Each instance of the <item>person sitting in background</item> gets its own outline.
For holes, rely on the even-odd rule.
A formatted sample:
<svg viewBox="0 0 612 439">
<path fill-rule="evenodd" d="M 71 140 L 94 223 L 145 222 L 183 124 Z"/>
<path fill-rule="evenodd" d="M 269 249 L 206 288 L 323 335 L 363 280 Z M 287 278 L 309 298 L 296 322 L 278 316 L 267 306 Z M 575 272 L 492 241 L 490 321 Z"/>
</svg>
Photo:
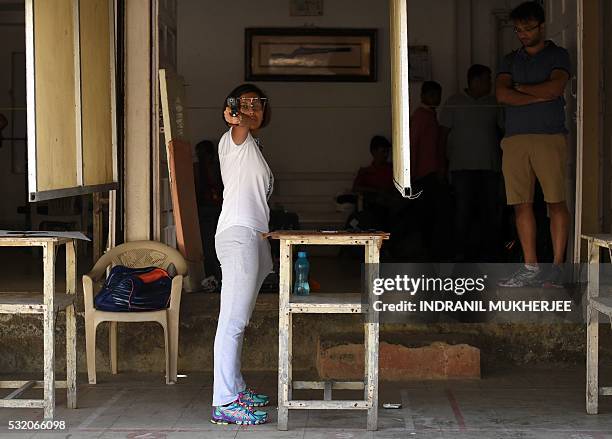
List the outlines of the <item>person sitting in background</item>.
<svg viewBox="0 0 612 439">
<path fill-rule="evenodd" d="M 392 207 L 394 191 L 393 176 L 393 168 L 389 158 L 391 148 L 391 144 L 385 137 L 377 135 L 372 138 L 370 142 L 370 152 L 373 158 L 372 162 L 369 166 L 360 168 L 353 184 L 353 192 L 356 192 L 363 196 L 363 210 L 360 214 L 359 222 L 361 228 L 368 229 L 389 230 L 390 226 L 390 219 L 389 214 Z"/>
<path fill-rule="evenodd" d="M 372 162 L 369 166 L 360 168 L 353 184 L 353 191 L 365 193 L 390 192 L 393 188 L 393 172 L 392 165 L 389 161 L 389 157 L 391 149 L 391 144 L 385 137 L 376 135 L 370 140 L 370 152 L 373 158 Z"/>
<path fill-rule="evenodd" d="M 216 254 L 214 241 L 215 233 L 222 206 L 223 184 L 218 156 L 214 143 L 208 140 L 203 140 L 196 145 L 196 154 L 198 158 L 196 165 L 196 190 L 200 228 L 204 257 L 205 272 L 207 277 L 203 283 L 204 290 L 215 290 L 221 277 L 220 264 Z"/>
<path fill-rule="evenodd" d="M 495 243 L 499 232 L 498 212 L 500 189 L 501 151 L 499 146 L 500 132 L 499 124 L 501 113 L 495 97 L 491 95 L 492 85 L 491 69 L 483 65 L 475 64 L 467 71 L 468 88 L 463 91 L 450 97 L 446 102 L 440 114 L 440 124 L 448 132 L 447 153 L 455 201 L 454 235 L 456 260 L 461 261 L 475 257 L 481 262 L 493 262 L 496 257 Z M 479 238 L 470 239 L 474 235 Z"/>
<path fill-rule="evenodd" d="M 440 220 L 439 216 L 441 200 L 443 192 L 446 169 L 444 147 L 436 112 L 441 102 L 442 87 L 439 83 L 432 81 L 425 81 L 421 89 L 421 104 L 410 117 L 410 134 L 411 176 L 413 193 L 421 193 L 415 204 L 417 221 L 416 227 L 421 231 L 421 245 L 422 257 L 427 258 L 433 256 L 438 248 L 437 241 L 434 243 L 434 233 Z"/>
</svg>

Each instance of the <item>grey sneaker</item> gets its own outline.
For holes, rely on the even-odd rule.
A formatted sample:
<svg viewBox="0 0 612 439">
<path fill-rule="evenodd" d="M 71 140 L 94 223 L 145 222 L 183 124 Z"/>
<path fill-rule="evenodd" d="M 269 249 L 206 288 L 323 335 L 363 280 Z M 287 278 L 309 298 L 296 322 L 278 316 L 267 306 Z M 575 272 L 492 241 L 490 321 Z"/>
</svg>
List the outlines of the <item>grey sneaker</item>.
<svg viewBox="0 0 612 439">
<path fill-rule="evenodd" d="M 500 287 L 509 288 L 518 288 L 536 285 L 540 283 L 538 278 L 541 273 L 541 269 L 539 267 L 536 269 L 529 269 L 523 264 L 513 275 L 506 279 L 500 280 L 497 285 Z"/>
<path fill-rule="evenodd" d="M 562 265 L 553 264 L 544 274 L 541 280 L 541 284 L 543 288 L 564 288 L 564 271 Z"/>
</svg>

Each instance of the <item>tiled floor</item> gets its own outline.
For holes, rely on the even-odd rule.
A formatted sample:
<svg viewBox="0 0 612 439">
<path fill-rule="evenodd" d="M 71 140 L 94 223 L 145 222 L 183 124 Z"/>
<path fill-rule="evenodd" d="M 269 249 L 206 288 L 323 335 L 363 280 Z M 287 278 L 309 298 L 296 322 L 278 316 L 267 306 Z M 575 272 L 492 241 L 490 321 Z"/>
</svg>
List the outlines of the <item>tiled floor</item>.
<svg viewBox="0 0 612 439">
<path fill-rule="evenodd" d="M 161 375 L 120 374 L 116 376 L 101 375 L 96 386 L 81 384 L 78 390 L 79 409 L 74 410 L 65 409 L 65 391 L 58 391 L 57 420 L 65 420 L 67 430 L 52 432 L 10 432 L 7 428 L 9 420 L 41 420 L 42 410 L 0 409 L 0 438 L 137 438 L 145 439 L 168 438 L 246 438 L 261 439 L 288 438 L 311 439 L 409 438 L 514 439 L 548 438 L 553 439 L 612 439 L 612 398 L 600 397 L 600 415 L 586 416 L 584 408 L 584 374 L 582 370 L 554 370 L 528 368 L 499 371 L 478 381 L 464 381 L 381 383 L 380 402 L 402 402 L 403 408 L 396 410 L 379 409 L 379 431 L 365 432 L 365 413 L 358 411 L 291 411 L 288 432 L 277 431 L 275 405 L 269 409 L 270 421 L 267 425 L 249 427 L 219 426 L 209 423 L 212 378 L 206 374 L 190 374 L 172 386 L 166 386 Z M 247 381 L 276 398 L 276 374 L 247 374 Z M 316 392 L 298 397 L 321 397 Z M 339 398 L 356 396 L 339 394 Z"/>
</svg>

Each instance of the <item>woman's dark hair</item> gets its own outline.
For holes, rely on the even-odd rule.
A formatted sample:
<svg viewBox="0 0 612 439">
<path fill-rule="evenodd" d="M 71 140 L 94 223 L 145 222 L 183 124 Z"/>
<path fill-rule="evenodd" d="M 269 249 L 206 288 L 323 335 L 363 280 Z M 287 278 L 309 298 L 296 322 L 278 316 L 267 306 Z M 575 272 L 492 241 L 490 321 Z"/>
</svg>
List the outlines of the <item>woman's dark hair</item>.
<svg viewBox="0 0 612 439">
<path fill-rule="evenodd" d="M 372 153 L 378 148 L 391 148 L 391 144 L 388 139 L 383 136 L 377 135 L 373 137 L 372 138 L 370 142 L 370 153 Z"/>
<path fill-rule="evenodd" d="M 491 74 L 491 70 L 489 67 L 479 64 L 473 64 L 469 69 L 467 74 L 468 86 L 475 79 L 483 76 L 486 74 Z"/>
<path fill-rule="evenodd" d="M 526 22 L 532 20 L 534 20 L 541 24 L 545 22 L 545 12 L 542 6 L 536 1 L 528 1 L 521 4 L 511 11 L 510 20 L 517 22 Z"/>
<path fill-rule="evenodd" d="M 231 97 L 235 98 L 239 98 L 243 94 L 252 92 L 256 94 L 260 98 L 265 99 L 266 103 L 263 109 L 263 118 L 261 123 L 260 128 L 267 126 L 270 121 L 271 115 L 270 103 L 267 96 L 260 88 L 253 84 L 246 83 L 239 86 L 234 89 L 229 93 L 224 101 L 223 106 L 223 113 L 227 105 L 227 99 Z M 222 117 L 225 123 L 225 119 L 222 112 Z"/>
</svg>

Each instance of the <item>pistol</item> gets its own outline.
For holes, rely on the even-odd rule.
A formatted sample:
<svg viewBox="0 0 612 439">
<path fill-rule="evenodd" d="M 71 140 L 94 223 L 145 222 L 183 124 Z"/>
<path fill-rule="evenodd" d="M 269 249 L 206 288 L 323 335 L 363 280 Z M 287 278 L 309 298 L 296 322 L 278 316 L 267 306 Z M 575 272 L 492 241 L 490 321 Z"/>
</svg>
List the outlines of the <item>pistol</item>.
<svg viewBox="0 0 612 439">
<path fill-rule="evenodd" d="M 240 111 L 239 112 L 240 108 L 239 98 L 234 97 L 231 97 L 227 98 L 227 105 L 230 109 L 230 115 L 234 117 L 238 116 Z"/>
</svg>

